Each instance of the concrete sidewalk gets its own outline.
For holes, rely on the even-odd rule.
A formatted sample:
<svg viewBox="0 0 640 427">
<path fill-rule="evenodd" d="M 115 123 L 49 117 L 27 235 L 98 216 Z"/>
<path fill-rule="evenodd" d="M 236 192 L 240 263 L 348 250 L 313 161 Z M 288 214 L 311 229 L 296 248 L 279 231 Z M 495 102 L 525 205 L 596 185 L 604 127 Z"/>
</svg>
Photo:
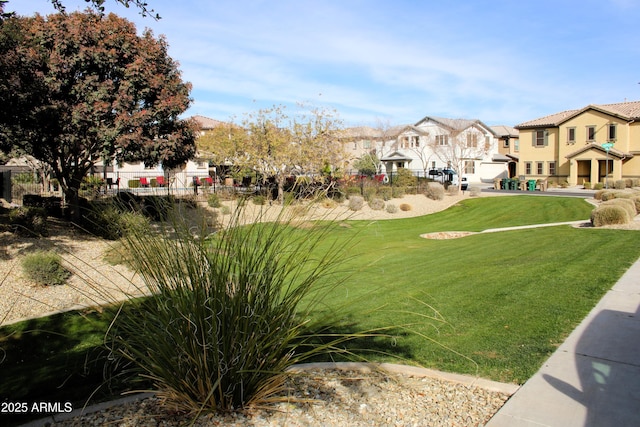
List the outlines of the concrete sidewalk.
<svg viewBox="0 0 640 427">
<path fill-rule="evenodd" d="M 521 387 L 485 426 L 489 427 L 531 427 L 535 426 L 572 427 L 611 427 L 640 426 L 640 260 L 637 260 L 546 362 L 538 372 Z"/>
</svg>

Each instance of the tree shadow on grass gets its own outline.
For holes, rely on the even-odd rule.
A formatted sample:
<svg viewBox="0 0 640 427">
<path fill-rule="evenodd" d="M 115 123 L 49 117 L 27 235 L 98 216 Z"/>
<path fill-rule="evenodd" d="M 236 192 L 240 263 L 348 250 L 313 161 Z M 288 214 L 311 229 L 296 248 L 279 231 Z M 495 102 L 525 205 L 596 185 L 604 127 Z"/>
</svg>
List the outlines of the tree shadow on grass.
<svg viewBox="0 0 640 427">
<path fill-rule="evenodd" d="M 0 403 L 18 402 L 27 404 L 25 413 L 0 413 L 0 420 L 2 425 L 18 425 L 33 419 L 41 418 L 52 414 L 33 410 L 33 404 L 46 403 L 60 403 L 62 408 L 68 401 L 73 409 L 78 409 L 89 403 L 94 403 L 119 393 L 126 389 L 126 383 L 112 369 L 108 352 L 103 348 L 103 336 L 108 324 L 108 319 L 94 311 L 86 310 L 81 312 L 75 311 L 25 321 L 0 328 L 0 369 L 2 376 L 0 383 Z"/>
</svg>

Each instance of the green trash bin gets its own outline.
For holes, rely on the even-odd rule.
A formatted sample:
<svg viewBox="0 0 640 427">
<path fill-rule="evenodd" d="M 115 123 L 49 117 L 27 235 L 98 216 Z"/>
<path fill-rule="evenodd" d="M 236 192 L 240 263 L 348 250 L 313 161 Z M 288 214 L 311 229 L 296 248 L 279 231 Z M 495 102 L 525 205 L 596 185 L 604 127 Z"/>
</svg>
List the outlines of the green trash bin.
<svg viewBox="0 0 640 427">
<path fill-rule="evenodd" d="M 510 179 L 506 178 L 503 178 L 501 181 L 501 189 L 503 190 L 507 190 L 509 189 L 509 185 Z"/>
<path fill-rule="evenodd" d="M 517 179 L 511 179 L 509 189 L 512 190 L 518 190 L 519 186 L 519 180 Z"/>
<path fill-rule="evenodd" d="M 528 180 L 527 182 L 528 186 L 528 190 L 531 191 L 535 191 L 536 187 L 536 180 Z"/>
</svg>

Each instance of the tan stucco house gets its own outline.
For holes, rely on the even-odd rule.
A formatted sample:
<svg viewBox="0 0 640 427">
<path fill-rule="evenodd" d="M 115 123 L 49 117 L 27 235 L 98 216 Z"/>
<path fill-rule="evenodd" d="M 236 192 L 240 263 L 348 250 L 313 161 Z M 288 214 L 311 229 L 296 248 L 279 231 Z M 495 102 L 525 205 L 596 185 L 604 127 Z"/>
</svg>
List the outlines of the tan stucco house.
<svg viewBox="0 0 640 427">
<path fill-rule="evenodd" d="M 581 109 L 564 111 L 523 123 L 515 127 L 519 132 L 519 150 L 518 175 L 531 179 L 549 179 L 549 181 L 561 183 L 565 181 L 570 185 L 580 185 L 586 182 L 594 183 L 640 177 L 640 101 L 612 104 L 590 105 Z"/>
</svg>

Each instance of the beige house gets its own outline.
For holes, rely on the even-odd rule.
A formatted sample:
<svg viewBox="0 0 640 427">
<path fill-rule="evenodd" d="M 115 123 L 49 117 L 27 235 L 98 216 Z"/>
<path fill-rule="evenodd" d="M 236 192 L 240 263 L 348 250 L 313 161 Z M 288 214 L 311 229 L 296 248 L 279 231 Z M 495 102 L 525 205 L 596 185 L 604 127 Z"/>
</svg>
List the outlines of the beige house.
<svg viewBox="0 0 640 427">
<path fill-rule="evenodd" d="M 581 109 L 564 111 L 517 125 L 515 128 L 519 131 L 519 152 L 518 175 L 531 179 L 548 179 L 553 182 L 566 182 L 570 185 L 581 185 L 585 182 L 594 183 L 631 178 L 640 178 L 640 113 L 640 101 L 601 105 L 590 105 Z"/>
<path fill-rule="evenodd" d="M 498 141 L 498 154 L 494 158 L 500 158 L 500 155 L 508 164 L 508 172 L 510 178 L 517 176 L 518 172 L 517 167 L 519 159 L 519 134 L 518 130 L 510 126 L 502 125 L 495 126 L 490 126 L 496 136 Z"/>
</svg>

